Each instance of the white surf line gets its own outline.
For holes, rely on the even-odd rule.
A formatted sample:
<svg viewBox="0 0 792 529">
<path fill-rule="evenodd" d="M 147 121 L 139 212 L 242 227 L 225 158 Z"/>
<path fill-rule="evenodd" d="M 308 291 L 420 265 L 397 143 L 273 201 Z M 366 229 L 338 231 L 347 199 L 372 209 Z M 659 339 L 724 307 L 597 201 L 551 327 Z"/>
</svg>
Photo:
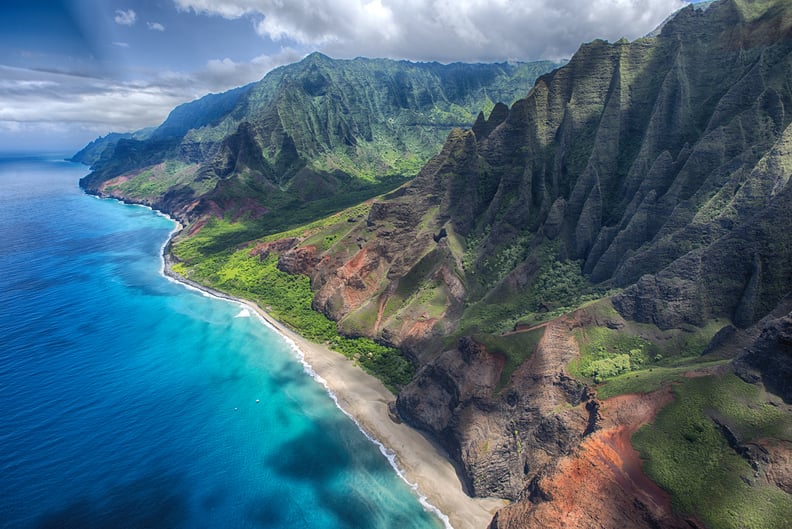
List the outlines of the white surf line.
<svg viewBox="0 0 792 529">
<path fill-rule="evenodd" d="M 360 432 L 371 442 L 375 445 L 387 460 L 398 476 L 413 492 L 425 510 L 434 515 L 442 522 L 445 529 L 454 529 L 448 516 L 430 502 L 428 498 L 420 490 L 417 484 L 408 480 L 403 469 L 399 466 L 396 454 L 368 432 L 363 427 L 357 419 L 340 405 L 338 398 L 330 388 L 326 380 L 318 374 L 306 359 L 303 351 L 296 342 L 284 334 L 274 325 L 261 315 L 250 302 L 224 295 L 218 295 L 208 291 L 203 288 L 164 273 L 163 268 L 163 274 L 165 278 L 186 288 L 197 292 L 209 298 L 216 299 L 239 305 L 245 309 L 252 310 L 259 322 L 270 329 L 285 341 L 302 365 L 305 373 L 318 383 L 322 385 L 337 408 L 354 423 Z"/>
<path fill-rule="evenodd" d="M 143 207 L 173 222 L 174 226 L 160 249 L 160 260 L 161 264 L 160 273 L 166 280 L 201 294 L 206 297 L 237 304 L 244 310 L 253 311 L 259 321 L 280 336 L 288 345 L 302 365 L 305 373 L 324 387 L 336 407 L 353 422 L 361 433 L 378 448 L 402 481 L 406 483 L 413 492 L 425 510 L 436 516 L 443 524 L 445 529 L 454 529 L 448 516 L 430 502 L 428 498 L 420 490 L 417 484 L 408 480 L 403 469 L 399 466 L 396 453 L 388 448 L 379 440 L 366 431 L 358 420 L 341 406 L 337 397 L 330 388 L 326 380 L 319 375 L 305 358 L 303 351 L 296 342 L 284 334 L 274 325 L 261 315 L 251 302 L 220 293 L 211 292 L 197 283 L 184 280 L 173 274 L 167 274 L 166 269 L 165 251 L 175 235 L 181 231 L 183 227 L 180 222 L 169 215 L 144 204 L 128 203 L 120 199 L 109 197 L 105 197 L 123 204 Z M 106 199 L 95 195 L 90 195 L 100 199 Z"/>
<path fill-rule="evenodd" d="M 234 316 L 235 320 L 237 318 L 247 318 L 251 317 L 250 309 L 246 308 L 242 308 L 239 313 Z"/>
<path fill-rule="evenodd" d="M 297 359 L 302 365 L 305 373 L 318 383 L 322 385 L 337 408 L 354 423 L 360 432 L 371 442 L 375 445 L 387 460 L 400 479 L 408 485 L 415 495 L 424 509 L 435 516 L 442 522 L 445 529 L 454 529 L 448 516 L 430 502 L 427 496 L 422 493 L 417 484 L 408 480 L 403 469 L 399 466 L 396 453 L 386 447 L 383 443 L 368 432 L 355 417 L 341 406 L 336 395 L 330 388 L 326 380 L 318 374 L 306 359 L 304 353 L 297 343 L 281 331 L 258 312 L 252 303 L 220 293 L 219 295 L 209 291 L 203 287 L 196 284 L 186 282 L 165 273 L 163 268 L 163 276 L 170 281 L 191 290 L 198 292 L 206 297 L 220 300 L 235 304 L 247 310 L 252 310 L 259 322 L 274 332 L 286 342 Z"/>
</svg>

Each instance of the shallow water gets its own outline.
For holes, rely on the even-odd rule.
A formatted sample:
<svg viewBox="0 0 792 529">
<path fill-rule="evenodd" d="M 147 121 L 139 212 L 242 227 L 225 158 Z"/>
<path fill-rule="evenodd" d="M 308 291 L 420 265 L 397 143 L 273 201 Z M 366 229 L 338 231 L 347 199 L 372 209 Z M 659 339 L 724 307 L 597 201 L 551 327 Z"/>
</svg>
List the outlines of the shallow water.
<svg viewBox="0 0 792 529">
<path fill-rule="evenodd" d="M 87 169 L 49 156 L 0 158 L 0 456 L 0 527 L 295 528 L 441 528 L 438 518 L 425 511 L 412 491 L 395 473 L 384 456 L 333 403 L 324 389 L 305 373 L 290 344 L 239 305 L 201 295 L 161 276 L 160 250 L 174 223 L 144 208 L 93 198 L 78 190 L 77 181 Z"/>
</svg>

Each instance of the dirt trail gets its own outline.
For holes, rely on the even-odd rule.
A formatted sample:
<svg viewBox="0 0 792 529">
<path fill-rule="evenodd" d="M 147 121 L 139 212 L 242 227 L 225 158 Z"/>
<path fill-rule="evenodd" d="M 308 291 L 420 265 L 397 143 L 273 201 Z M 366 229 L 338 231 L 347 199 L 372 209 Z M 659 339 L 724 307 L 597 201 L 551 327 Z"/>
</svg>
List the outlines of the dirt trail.
<svg viewBox="0 0 792 529">
<path fill-rule="evenodd" d="M 377 315 L 376 320 L 374 324 L 374 330 L 373 328 L 375 334 L 379 332 L 382 319 L 384 312 L 385 307 L 388 301 L 390 296 L 387 292 L 383 292 L 379 299 Z"/>
<path fill-rule="evenodd" d="M 520 325 L 516 326 L 513 330 L 502 333 L 502 336 L 506 336 L 528 332 L 541 328 L 548 326 L 551 323 L 557 320 L 553 320 L 534 325 L 529 327 L 522 326 Z"/>
</svg>

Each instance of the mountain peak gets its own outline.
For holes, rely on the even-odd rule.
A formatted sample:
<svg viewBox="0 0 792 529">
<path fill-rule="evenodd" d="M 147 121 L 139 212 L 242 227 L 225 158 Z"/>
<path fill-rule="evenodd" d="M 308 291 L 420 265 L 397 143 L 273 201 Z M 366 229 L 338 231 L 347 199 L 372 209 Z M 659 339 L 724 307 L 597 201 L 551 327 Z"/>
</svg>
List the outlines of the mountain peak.
<svg viewBox="0 0 792 529">
<path fill-rule="evenodd" d="M 545 61 L 506 67 L 502 64 L 447 65 L 377 59 L 337 60 L 315 51 L 299 62 L 274 69 L 259 82 L 220 94 L 211 94 L 176 108 L 149 139 L 109 138 L 90 149 L 95 154 L 104 148 L 106 155 L 93 157 L 98 163 L 83 183 L 90 189 L 162 206 L 187 222 L 210 211 L 222 215 L 226 208 L 235 209 L 243 199 L 257 215 L 272 208 L 272 203 L 287 204 L 292 200 L 306 203 L 343 192 L 373 186 L 371 192 L 384 182 L 392 186 L 415 174 L 428 159 L 436 153 L 453 127 L 470 127 L 480 109 L 490 110 L 496 103 L 509 104 L 528 92 L 536 78 L 559 65 Z M 123 177 L 121 183 L 108 186 L 106 182 Z M 161 204 L 166 193 L 169 203 Z"/>
<path fill-rule="evenodd" d="M 322 63 L 326 64 L 331 63 L 336 60 L 318 51 L 314 51 L 305 56 L 300 62 L 308 64 L 315 63 Z"/>
</svg>

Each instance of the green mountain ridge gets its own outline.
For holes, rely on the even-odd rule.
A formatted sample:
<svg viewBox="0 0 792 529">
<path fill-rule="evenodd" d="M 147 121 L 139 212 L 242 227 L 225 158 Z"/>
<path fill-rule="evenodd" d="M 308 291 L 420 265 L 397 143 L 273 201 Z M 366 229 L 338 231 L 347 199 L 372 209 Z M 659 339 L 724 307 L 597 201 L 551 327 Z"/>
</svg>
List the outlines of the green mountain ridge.
<svg viewBox="0 0 792 529">
<path fill-rule="evenodd" d="M 88 191 L 149 204 L 165 211 L 188 223 L 207 215 L 259 217 L 271 212 L 302 207 L 316 200 L 349 193 L 368 197 L 412 177 L 429 157 L 435 154 L 453 126 L 470 126 L 477 113 L 501 101 L 510 103 L 528 92 L 537 76 L 559 65 L 549 62 L 485 64 L 441 64 L 373 59 L 335 60 L 315 52 L 300 62 L 275 69 L 258 82 L 220 94 L 213 94 L 176 108 L 162 124 L 148 135 L 131 138 L 112 136 L 74 156 L 75 160 L 91 163 L 93 172 L 80 182 Z"/>
</svg>

